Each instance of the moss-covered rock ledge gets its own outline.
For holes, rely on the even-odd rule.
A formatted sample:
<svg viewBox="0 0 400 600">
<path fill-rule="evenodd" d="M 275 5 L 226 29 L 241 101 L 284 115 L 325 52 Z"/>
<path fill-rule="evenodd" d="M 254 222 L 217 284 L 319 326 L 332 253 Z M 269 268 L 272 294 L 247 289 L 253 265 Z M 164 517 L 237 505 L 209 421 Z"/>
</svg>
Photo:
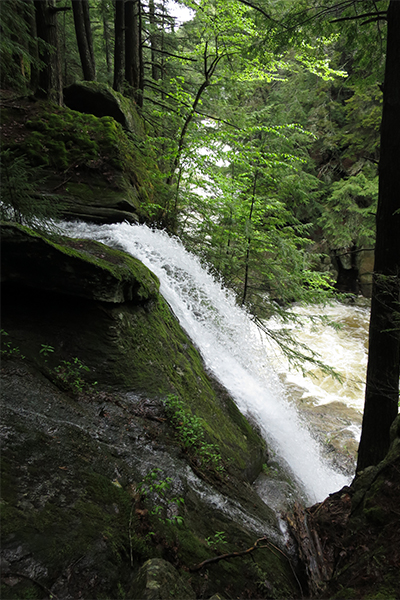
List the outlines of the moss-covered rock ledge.
<svg viewBox="0 0 400 600">
<path fill-rule="evenodd" d="M 2 222 L 0 230 L 3 260 L 2 265 L 2 282 L 9 282 L 45 291 L 60 293 L 103 302 L 120 303 L 132 301 L 138 304 L 157 298 L 159 286 L 158 278 L 152 273 L 138 260 L 95 241 L 75 240 L 59 236 L 48 237 L 24 226 Z"/>
<path fill-rule="evenodd" d="M 123 253 L 90 241 L 47 236 L 9 223 L 3 228 L 3 327 L 2 398 L 3 439 L 2 448 L 2 526 L 3 598 L 44 598 L 51 592 L 58 598 L 135 598 L 135 575 L 148 558 L 162 558 L 176 567 L 185 585 L 191 585 L 197 598 L 209 598 L 214 592 L 236 597 L 281 598 L 296 597 L 298 588 L 287 560 L 271 546 L 254 554 L 255 563 L 250 557 L 210 565 L 206 572 L 189 573 L 192 566 L 219 553 L 244 550 L 266 533 L 275 545 L 280 543 L 277 519 L 249 485 L 259 472 L 266 455 L 265 444 L 237 409 L 230 397 L 204 370 L 201 358 L 158 291 L 158 280 L 142 264 Z M 186 445 L 164 403 L 167 397 L 179 399 L 186 419 L 195 416 L 204 433 L 204 445 L 218 453 L 222 471 Z M 86 364 L 85 383 L 72 379 L 68 388 L 59 376 Z M 156 475 L 156 490 L 148 488 Z"/>
</svg>

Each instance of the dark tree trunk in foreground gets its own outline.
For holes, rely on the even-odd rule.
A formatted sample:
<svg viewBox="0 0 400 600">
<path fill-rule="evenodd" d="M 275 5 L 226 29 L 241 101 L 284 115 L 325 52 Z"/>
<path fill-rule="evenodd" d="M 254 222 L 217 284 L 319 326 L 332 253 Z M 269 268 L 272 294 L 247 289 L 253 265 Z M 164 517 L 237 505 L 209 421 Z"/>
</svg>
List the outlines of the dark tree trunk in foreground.
<svg viewBox="0 0 400 600">
<path fill-rule="evenodd" d="M 376 244 L 369 338 L 369 350 L 365 404 L 361 438 L 358 457 L 357 471 L 361 471 L 368 466 L 376 464 L 384 458 L 389 446 L 389 429 L 398 412 L 400 356 L 400 34 L 400 2 L 391 0 L 388 11 L 388 32 L 385 77 L 383 92 L 383 109 L 381 131 L 381 156 L 379 166 L 379 195 L 376 222 Z"/>
<path fill-rule="evenodd" d="M 62 83 L 60 58 L 58 48 L 57 11 L 54 0 L 34 0 L 37 34 L 37 36 L 46 42 L 46 48 L 40 52 L 40 58 L 44 64 L 39 73 L 39 88 L 36 92 L 61 105 L 63 100 L 62 91 Z"/>
<path fill-rule="evenodd" d="M 115 3 L 115 35 L 114 58 L 114 76 L 113 89 L 119 92 L 122 92 L 124 77 L 124 56 L 125 12 L 125 4 L 124 0 L 117 0 Z"/>
<path fill-rule="evenodd" d="M 90 25 L 89 10 L 87 3 L 83 0 L 72 0 L 71 2 L 73 10 L 75 29 L 84 80 L 89 81 L 95 81 L 95 69 L 93 47 Z"/>
</svg>

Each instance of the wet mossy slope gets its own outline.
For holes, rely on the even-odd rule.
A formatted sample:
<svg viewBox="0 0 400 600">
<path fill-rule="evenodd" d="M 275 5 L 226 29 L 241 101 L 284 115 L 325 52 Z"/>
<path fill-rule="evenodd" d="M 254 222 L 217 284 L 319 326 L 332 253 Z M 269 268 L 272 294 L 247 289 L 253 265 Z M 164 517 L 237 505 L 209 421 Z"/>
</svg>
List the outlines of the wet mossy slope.
<svg viewBox="0 0 400 600">
<path fill-rule="evenodd" d="M 251 597 L 264 597 L 267 587 L 275 598 L 295 596 L 296 583 L 287 560 L 272 547 L 258 551 L 255 560 L 224 561 L 209 567 L 206 579 L 202 571 L 188 575 L 188 568 L 223 551 L 245 550 L 268 531 L 272 543 L 279 543 L 279 527 L 271 510 L 260 499 L 248 484 L 258 473 L 265 458 L 266 446 L 228 396 L 206 372 L 201 358 L 158 291 L 158 279 L 142 264 L 123 253 L 91 241 L 49 237 L 9 223 L 3 229 L 3 335 L 2 395 L 5 437 L 2 452 L 2 558 L 8 575 L 3 583 L 3 598 L 43 598 L 49 589 L 58 597 L 114 598 L 135 597 L 132 587 L 137 570 L 149 557 L 166 558 L 193 587 L 198 597 L 210 597 L 214 592 L 237 593 Z M 180 424 L 172 419 L 163 402 L 169 397 L 179 401 L 188 424 L 194 416 L 202 431 L 201 445 L 188 445 L 179 433 Z M 144 495 L 140 486 L 155 472 L 159 488 L 167 488 L 169 496 Z M 219 469 L 207 459 L 204 449 L 217 453 Z M 216 532 L 224 532 L 225 544 L 218 548 Z M 83 380 L 76 368 L 86 365 Z M 23 572 L 25 579 L 11 575 Z"/>
</svg>

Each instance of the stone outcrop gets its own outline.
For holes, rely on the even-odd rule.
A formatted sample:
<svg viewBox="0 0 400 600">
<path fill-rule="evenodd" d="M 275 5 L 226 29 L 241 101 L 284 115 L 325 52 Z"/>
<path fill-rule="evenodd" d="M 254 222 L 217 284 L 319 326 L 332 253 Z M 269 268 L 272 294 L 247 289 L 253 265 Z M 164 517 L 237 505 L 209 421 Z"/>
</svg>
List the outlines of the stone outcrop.
<svg viewBox="0 0 400 600">
<path fill-rule="evenodd" d="M 22 227 L 6 225 L 4 231 L 2 315 L 3 338 L 2 385 L 2 596 L 11 599 L 48 592 L 58 599 L 108 597 L 134 598 L 134 581 L 146 559 L 163 559 L 175 567 L 186 582 L 189 568 L 218 553 L 247 549 L 266 531 L 275 545 L 282 543 L 276 517 L 249 485 L 259 472 L 266 455 L 265 443 L 240 413 L 227 393 L 208 376 L 198 353 L 159 294 L 157 279 L 144 267 L 123 253 L 86 240 L 54 239 Z M 222 561 L 209 567 L 206 579 L 201 571 L 191 574 L 190 583 L 197 597 L 238 594 L 256 597 L 263 594 L 262 582 L 267 581 L 276 598 L 294 596 L 298 589 L 286 557 L 270 548 L 258 551 L 255 564 L 252 560 Z M 218 449 L 225 472 L 215 471 L 181 443 L 164 407 L 164 399 L 170 394 L 180 398 L 188 412 L 204 423 L 208 441 Z M 142 486 L 155 474 L 158 487 L 169 491 L 162 497 Z M 170 578 L 169 598 L 184 598 L 175 580 Z M 215 532 L 224 532 L 227 544 L 216 548 L 205 540 L 216 540 Z"/>
<path fill-rule="evenodd" d="M 2 259 L 2 283 L 8 282 L 42 290 L 64 294 L 103 302 L 120 303 L 133 301 L 137 303 L 146 302 L 157 297 L 159 285 L 157 277 L 152 273 L 138 260 L 94 241 L 73 240 L 61 237 L 51 238 L 15 224 L 2 224 L 1 229 Z"/>
<path fill-rule="evenodd" d="M 71 106 L 75 106 L 76 110 L 64 107 L 56 107 L 43 102 L 20 98 L 11 104 L 2 105 L 2 148 L 22 158 L 28 179 L 34 178 L 34 183 L 31 187 L 30 210 L 34 213 L 35 202 L 40 205 L 51 204 L 60 216 L 70 219 L 78 219 L 101 224 L 126 221 L 134 223 L 148 217 L 157 190 L 158 172 L 156 161 L 146 144 L 141 122 L 133 102 L 102 85 L 94 83 L 82 83 L 71 86 Z M 21 191 L 26 194 L 26 188 Z"/>
<path fill-rule="evenodd" d="M 182 598 L 189 600 L 196 600 L 196 595 L 190 585 L 181 578 L 178 572 L 171 564 L 164 560 L 160 559 L 150 559 L 141 567 L 137 576 L 134 581 L 128 597 L 137 600 L 170 600 L 171 597 Z"/>
<path fill-rule="evenodd" d="M 72 110 L 87 114 L 91 114 L 97 117 L 111 116 L 127 130 L 132 133 L 137 134 L 142 134 L 143 129 L 139 118 L 136 112 L 133 102 L 107 86 L 96 82 L 77 82 L 63 89 L 64 101 L 65 105 Z"/>
</svg>

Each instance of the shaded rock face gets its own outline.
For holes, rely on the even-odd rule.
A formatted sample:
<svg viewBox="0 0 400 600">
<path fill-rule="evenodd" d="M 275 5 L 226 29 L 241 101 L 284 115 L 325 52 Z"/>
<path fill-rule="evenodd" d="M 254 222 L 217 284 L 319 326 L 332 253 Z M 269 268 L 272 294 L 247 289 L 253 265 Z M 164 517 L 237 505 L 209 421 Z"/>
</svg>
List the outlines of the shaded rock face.
<svg viewBox="0 0 400 600">
<path fill-rule="evenodd" d="M 157 277 L 153 274 L 138 260 L 121 254 L 95 242 L 69 241 L 64 238 L 54 241 L 23 227 L 4 223 L 1 227 L 2 255 L 2 282 L 11 282 L 43 290 L 61 293 L 104 302 L 119 303 L 134 301 L 138 303 L 147 301 L 157 296 L 159 285 Z"/>
<path fill-rule="evenodd" d="M 182 575 L 195 565 L 216 554 L 248 548 L 267 531 L 274 545 L 282 543 L 276 517 L 249 485 L 265 459 L 265 445 L 227 395 L 205 373 L 200 357 L 157 291 L 157 280 L 143 267 L 131 262 L 123 253 L 82 241 L 53 241 L 23 228 L 16 228 L 25 245 L 30 240 L 38 253 L 26 253 L 26 264 L 22 268 L 18 252 L 6 252 L 2 324 L 13 347 L 5 346 L 8 359 L 2 362 L 2 563 L 3 569 L 2 598 L 47 597 L 50 591 L 60 599 L 129 597 L 138 569 L 151 557 L 169 561 Z M 260 582 L 266 581 L 277 599 L 295 596 L 297 588 L 286 558 L 265 548 L 252 560 L 219 563 L 209 567 L 207 577 L 201 572 L 189 576 L 197 597 L 207 598 L 218 592 L 228 596 L 266 597 Z M 223 475 L 214 471 L 181 444 L 166 415 L 163 400 L 169 392 L 179 396 L 191 412 L 205 421 L 210 442 L 217 444 L 226 470 Z M 90 368 L 84 384 L 77 386 L 74 377 L 66 387 L 56 374 L 74 368 L 75 357 Z M 118 300 L 114 293 L 103 293 L 112 271 L 116 288 L 124 278 L 137 291 Z M 225 533 L 226 546 L 209 545 L 205 539 L 215 540 L 216 531 Z M 152 473 L 157 473 L 156 489 L 142 488 Z M 175 578 L 168 597 L 184 598 L 175 588 Z M 77 274 L 86 260 L 81 292 Z M 62 277 L 56 273 L 60 263 L 65 266 Z M 37 271 L 34 280 L 28 278 L 30 269 Z M 42 275 L 37 274 L 38 264 L 44 266 Z M 183 519 L 180 525 L 174 520 L 177 515 Z M 53 348 L 45 354 L 42 347 Z"/>
<path fill-rule="evenodd" d="M 107 86 L 93 82 L 83 82 L 79 83 L 75 83 L 65 88 L 63 92 L 65 105 L 69 108 L 76 111 L 88 114 L 92 114 L 97 117 L 111 116 L 126 129 L 134 133 L 141 131 L 140 123 L 139 119 L 135 113 L 134 108 L 130 106 L 130 101 Z"/>
<path fill-rule="evenodd" d="M 372 287 L 374 264 L 374 251 L 366 249 L 358 254 L 357 260 L 359 279 L 360 291 L 364 297 L 371 298 L 372 294 Z"/>
</svg>

